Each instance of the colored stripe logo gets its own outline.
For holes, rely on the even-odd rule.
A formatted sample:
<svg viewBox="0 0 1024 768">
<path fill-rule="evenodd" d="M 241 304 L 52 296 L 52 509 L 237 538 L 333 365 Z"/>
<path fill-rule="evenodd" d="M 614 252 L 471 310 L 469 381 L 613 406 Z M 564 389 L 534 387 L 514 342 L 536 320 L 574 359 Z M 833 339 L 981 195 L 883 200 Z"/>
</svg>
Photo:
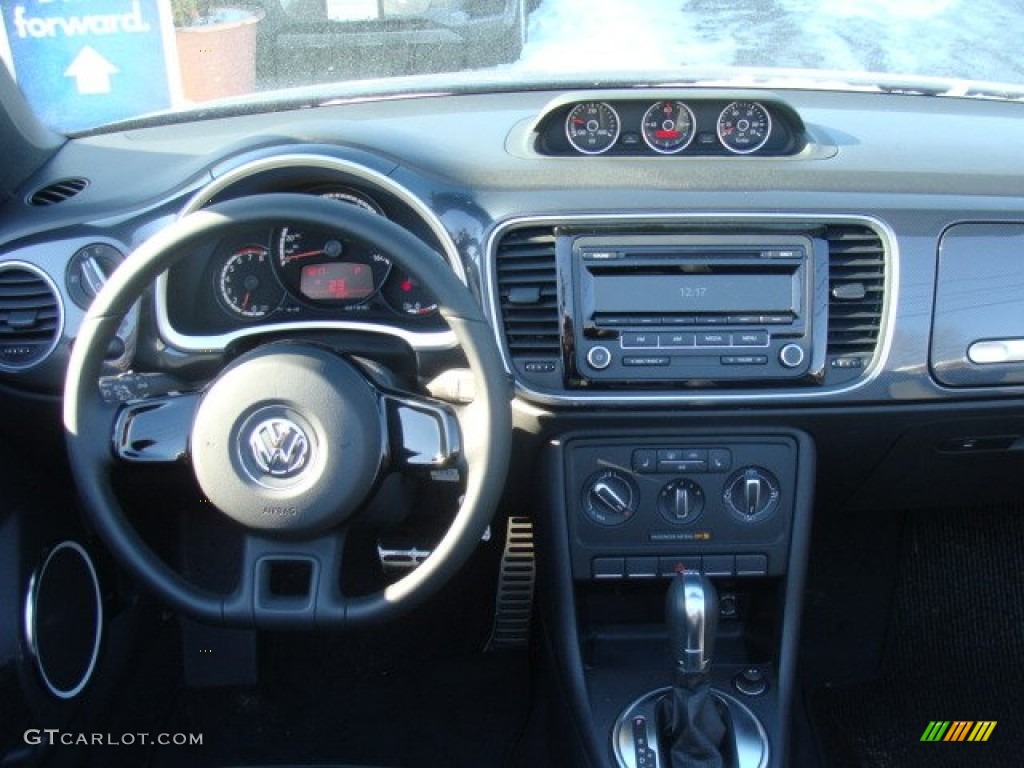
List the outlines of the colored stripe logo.
<svg viewBox="0 0 1024 768">
<path fill-rule="evenodd" d="M 977 742 L 988 741 L 998 721 L 930 721 L 920 739 L 923 742 L 962 742 L 966 741 Z"/>
</svg>

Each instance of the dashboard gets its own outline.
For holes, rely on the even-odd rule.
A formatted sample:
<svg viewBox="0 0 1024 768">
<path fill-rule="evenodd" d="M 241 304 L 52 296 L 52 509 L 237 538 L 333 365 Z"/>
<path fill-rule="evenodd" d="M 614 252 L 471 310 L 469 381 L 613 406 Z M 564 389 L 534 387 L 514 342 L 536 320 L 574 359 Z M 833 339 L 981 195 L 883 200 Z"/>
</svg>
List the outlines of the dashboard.
<svg viewBox="0 0 1024 768">
<path fill-rule="evenodd" d="M 956 350 L 931 347 L 940 254 L 949 228 L 966 221 L 1015 223 L 1020 217 L 1018 174 L 1005 142 L 1021 133 L 1016 104 L 881 94 L 654 89 L 640 98 L 632 91 L 467 95 L 340 105 L 299 112 L 204 121 L 187 140 L 175 126 L 145 128 L 74 140 L 1 211 L 3 277 L 37 280 L 48 305 L 39 309 L 39 324 L 7 311 L 0 375 L 14 389 L 56 392 L 83 305 L 82 249 L 100 248 L 100 273 L 175 217 L 218 200 L 268 192 L 297 192 L 334 197 L 343 223 L 345 207 L 354 205 L 388 217 L 428 243 L 475 292 L 491 317 L 508 368 L 526 399 L 549 404 L 601 404 L 943 401 L 1002 396 L 1015 359 L 971 361 L 967 349 L 975 341 L 1016 338 L 997 307 Z M 240 338 L 294 328 L 364 328 L 396 336 L 420 350 L 450 350 L 455 343 L 438 318 L 432 301 L 388 259 L 328 232 L 304 232 L 282 220 L 229 241 L 208 243 L 158 283 L 150 309 L 160 341 L 185 352 L 218 349 Z M 666 376 L 636 370 L 602 377 L 586 360 L 590 345 L 604 334 L 620 352 L 633 343 L 656 364 L 660 335 L 673 329 L 706 334 L 728 331 L 728 347 L 740 333 L 769 343 L 773 362 L 787 337 L 767 324 L 776 307 L 732 302 L 684 317 L 626 312 L 619 326 L 584 328 L 573 242 L 676 242 L 676 272 L 717 270 L 723 291 L 745 280 L 747 294 L 757 294 L 758 274 L 735 275 L 736 265 L 703 263 L 691 244 L 748 248 L 775 241 L 801 244 L 804 263 L 797 281 L 809 297 L 784 312 L 799 312 L 809 369 L 747 376 L 763 357 L 744 345 L 708 356 L 672 349 Z M 586 154 L 552 157 L 547 152 L 551 125 L 561 130 L 572 111 L 600 104 L 655 104 L 706 104 L 712 114 L 734 103 L 763 103 L 800 151 L 780 156 L 729 153 L 725 156 Z M 950 139 L 981 123 L 993 137 L 950 151 Z M 952 381 L 931 371 L 964 365 L 976 374 Z M 687 373 L 687 364 L 714 363 Z M 936 130 L 914 131 L 924 120 Z M 43 205 L 49 192 L 60 202 Z"/>
</svg>

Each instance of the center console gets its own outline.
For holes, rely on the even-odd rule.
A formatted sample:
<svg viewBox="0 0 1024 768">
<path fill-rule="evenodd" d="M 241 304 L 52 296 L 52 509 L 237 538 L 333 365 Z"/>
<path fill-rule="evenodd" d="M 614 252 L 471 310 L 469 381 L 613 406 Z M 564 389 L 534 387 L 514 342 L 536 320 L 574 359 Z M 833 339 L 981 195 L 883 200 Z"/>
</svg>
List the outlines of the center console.
<svg viewBox="0 0 1024 768">
<path fill-rule="evenodd" d="M 670 641 L 683 619 L 666 618 L 666 592 L 682 577 L 703 579 L 714 596 L 713 615 L 699 621 L 715 654 L 700 677 L 728 725 L 723 768 L 764 768 L 784 766 L 813 485 L 814 447 L 808 435 L 795 430 L 707 431 L 665 429 L 641 432 L 569 433 L 550 443 L 551 509 L 545 545 L 553 548 L 549 565 L 559 575 L 546 614 L 555 629 L 557 663 L 568 673 L 569 693 L 589 764 L 627 768 L 676 768 L 658 712 L 681 689 L 677 648 Z"/>
</svg>

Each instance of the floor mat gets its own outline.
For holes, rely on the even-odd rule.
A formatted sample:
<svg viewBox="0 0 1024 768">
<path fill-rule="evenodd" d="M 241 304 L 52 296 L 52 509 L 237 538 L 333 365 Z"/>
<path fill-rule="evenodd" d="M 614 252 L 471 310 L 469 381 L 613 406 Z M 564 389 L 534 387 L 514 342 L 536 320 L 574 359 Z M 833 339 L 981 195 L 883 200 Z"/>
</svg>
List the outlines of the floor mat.
<svg viewBox="0 0 1024 768">
<path fill-rule="evenodd" d="M 1006 507 L 910 513 L 894 608 L 895 616 L 877 680 L 810 692 L 809 702 L 829 768 L 947 768 L 1024 766 L 1024 509 Z M 950 722 L 946 734 L 954 732 L 953 722 L 995 721 L 987 742 L 922 741 L 931 722 Z"/>
</svg>

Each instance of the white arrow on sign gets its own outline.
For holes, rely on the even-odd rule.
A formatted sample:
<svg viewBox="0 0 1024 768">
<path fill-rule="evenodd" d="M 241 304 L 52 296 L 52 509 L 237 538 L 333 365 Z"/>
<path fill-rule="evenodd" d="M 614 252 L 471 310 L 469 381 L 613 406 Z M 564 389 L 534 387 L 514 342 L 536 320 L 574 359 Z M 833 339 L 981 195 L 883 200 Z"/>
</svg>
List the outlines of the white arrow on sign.
<svg viewBox="0 0 1024 768">
<path fill-rule="evenodd" d="M 85 95 L 104 94 L 111 92 L 111 75 L 119 73 L 119 69 L 94 49 L 89 46 L 84 46 L 64 73 L 65 77 L 75 78 L 78 93 Z"/>
</svg>

